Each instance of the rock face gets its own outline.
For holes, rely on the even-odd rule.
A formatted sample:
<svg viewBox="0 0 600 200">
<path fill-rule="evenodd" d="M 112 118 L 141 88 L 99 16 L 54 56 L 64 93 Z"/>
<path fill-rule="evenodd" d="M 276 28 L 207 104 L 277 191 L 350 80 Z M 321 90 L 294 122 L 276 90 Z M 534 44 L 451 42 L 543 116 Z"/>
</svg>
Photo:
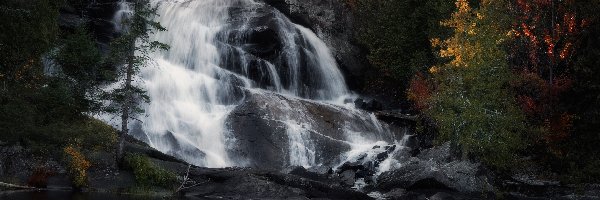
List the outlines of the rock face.
<svg viewBox="0 0 600 200">
<path fill-rule="evenodd" d="M 452 160 L 450 154 L 450 146 L 448 143 L 443 146 L 426 150 L 416 157 L 412 157 L 398 168 L 394 170 L 379 175 L 377 188 L 383 191 L 388 191 L 394 188 L 425 189 L 446 189 L 466 193 L 481 193 L 494 191 L 490 178 L 484 172 L 478 163 L 474 163 L 467 161 L 460 161 Z"/>
<path fill-rule="evenodd" d="M 342 69 L 351 88 L 356 88 L 362 76 L 366 66 L 368 66 L 368 62 L 366 58 L 366 51 L 361 49 L 354 38 L 354 31 L 352 11 L 344 0 L 263 0 L 268 4 L 272 5 L 290 18 L 294 22 L 307 27 L 314 31 L 327 45 L 332 51 L 338 63 Z"/>
<path fill-rule="evenodd" d="M 318 165 L 333 166 L 341 163 L 341 156 L 351 150 L 353 142 L 378 141 L 385 141 L 393 144 L 397 137 L 390 131 L 386 124 L 380 124 L 373 115 L 362 111 L 348 109 L 334 105 L 306 100 L 263 91 L 246 91 L 246 98 L 242 104 L 236 107 L 227 120 L 227 124 L 235 140 L 230 153 L 234 158 L 245 159 L 246 166 L 262 168 L 281 168 L 287 166 L 314 166 Z"/>
</svg>

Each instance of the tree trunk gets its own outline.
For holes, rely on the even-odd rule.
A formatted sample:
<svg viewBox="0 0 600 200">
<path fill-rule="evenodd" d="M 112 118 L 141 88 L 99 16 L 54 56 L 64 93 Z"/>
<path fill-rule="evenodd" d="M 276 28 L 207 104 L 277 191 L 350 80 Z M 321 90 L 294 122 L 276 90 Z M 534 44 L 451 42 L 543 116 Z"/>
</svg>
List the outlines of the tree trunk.
<svg viewBox="0 0 600 200">
<path fill-rule="evenodd" d="M 125 137 L 128 133 L 128 124 L 129 116 L 133 101 L 132 96 L 133 96 L 132 92 L 132 79 L 134 71 L 134 52 L 132 51 L 128 59 L 126 73 L 125 87 L 124 96 L 124 101 L 122 105 L 121 116 L 122 123 L 121 126 L 121 130 L 119 134 L 118 144 L 116 154 L 117 163 L 119 163 L 123 160 L 124 154 L 124 149 Z"/>
</svg>

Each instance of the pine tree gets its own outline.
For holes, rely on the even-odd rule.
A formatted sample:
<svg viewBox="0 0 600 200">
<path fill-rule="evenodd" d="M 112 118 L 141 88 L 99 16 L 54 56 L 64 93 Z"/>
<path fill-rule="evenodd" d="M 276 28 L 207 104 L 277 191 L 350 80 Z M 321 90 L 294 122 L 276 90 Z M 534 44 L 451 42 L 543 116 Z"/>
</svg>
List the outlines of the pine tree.
<svg viewBox="0 0 600 200">
<path fill-rule="evenodd" d="M 152 6 L 148 0 L 136 0 L 130 3 L 133 7 L 133 13 L 123 21 L 123 27 L 126 27 L 122 35 L 112 43 L 112 57 L 119 63 L 124 63 L 123 68 L 119 70 L 123 81 L 120 87 L 106 94 L 106 97 L 114 102 L 107 109 L 107 111 L 117 113 L 121 115 L 121 129 L 116 149 L 116 158 L 118 163 L 122 160 L 124 153 L 123 151 L 125 138 L 129 131 L 128 127 L 129 121 L 135 113 L 139 113 L 144 111 L 137 105 L 141 101 L 150 101 L 145 90 L 135 85 L 133 82 L 141 67 L 145 67 L 151 59 L 151 53 L 158 50 L 167 50 L 169 47 L 165 44 L 152 40 L 151 37 L 156 31 L 166 31 L 166 29 L 157 22 L 152 20 L 157 14 L 157 6 Z"/>
</svg>

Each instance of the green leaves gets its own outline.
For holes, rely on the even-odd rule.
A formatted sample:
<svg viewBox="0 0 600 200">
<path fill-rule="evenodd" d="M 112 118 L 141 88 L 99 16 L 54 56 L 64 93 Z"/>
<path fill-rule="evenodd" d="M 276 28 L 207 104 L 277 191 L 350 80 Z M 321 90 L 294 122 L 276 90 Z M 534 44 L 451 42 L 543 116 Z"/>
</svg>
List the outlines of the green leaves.
<svg viewBox="0 0 600 200">
<path fill-rule="evenodd" d="M 63 73 L 71 79 L 75 81 L 76 86 L 75 90 L 79 90 L 82 93 L 90 92 L 96 88 L 97 84 L 97 80 L 103 78 L 100 73 L 102 65 L 104 61 L 100 52 L 96 46 L 95 41 L 85 28 L 78 28 L 75 33 L 67 35 L 55 54 L 51 56 L 60 67 Z"/>
<path fill-rule="evenodd" d="M 504 31 L 509 31 L 500 27 L 504 27 L 499 19 L 505 18 L 508 12 L 501 12 L 505 2 L 488 3 L 484 2 L 476 9 L 470 8 L 467 2 L 460 1 L 459 8 L 452 18 L 443 23 L 454 28 L 454 35 L 443 42 L 440 55 L 452 59 L 449 63 L 441 66 L 439 71 L 432 74 L 436 83 L 437 88 L 431 98 L 430 107 L 426 112 L 436 121 L 439 128 L 439 141 L 450 141 L 466 155 L 476 156 L 492 167 L 501 168 L 508 167 L 518 149 L 522 147 L 521 135 L 524 129 L 524 119 L 523 115 L 516 106 L 509 82 L 513 77 L 508 67 L 507 54 L 498 43 L 505 35 Z"/>
<path fill-rule="evenodd" d="M 147 102 L 150 100 L 144 89 L 131 83 L 139 71 L 141 67 L 145 67 L 151 59 L 151 53 L 157 51 L 170 49 L 168 45 L 160 42 L 151 40 L 151 35 L 157 31 L 167 31 L 159 22 L 153 21 L 156 16 L 157 7 L 150 5 L 149 1 L 145 0 L 138 0 L 132 3 L 134 10 L 131 18 L 125 20 L 123 24 L 129 28 L 118 38 L 111 43 L 111 61 L 114 65 L 123 66 L 118 69 L 120 75 L 124 81 L 121 86 L 103 95 L 105 99 L 111 100 L 113 104 L 106 108 L 105 111 L 114 112 L 131 112 L 131 114 L 144 111 L 140 107 L 136 106 L 138 102 Z"/>
<path fill-rule="evenodd" d="M 177 179 L 175 174 L 171 172 L 161 168 L 155 165 L 147 156 L 138 154 L 127 154 L 125 157 L 125 161 L 128 167 L 132 169 L 136 179 L 136 182 L 141 186 L 147 187 L 154 186 L 162 186 L 166 188 L 172 187 L 176 180 Z"/>
<path fill-rule="evenodd" d="M 435 63 L 435 58 L 429 43 L 429 35 L 433 33 L 440 33 L 441 28 L 438 21 L 444 18 L 448 15 L 450 10 L 443 7 L 451 7 L 451 2 L 436 0 L 429 0 L 425 1 L 415 0 L 402 1 L 394 0 L 358 0 L 356 6 L 357 24 L 359 28 L 357 31 L 359 41 L 367 47 L 369 51 L 368 60 L 381 71 L 389 73 L 390 76 L 405 84 L 418 71 L 425 71 L 427 68 Z"/>
</svg>

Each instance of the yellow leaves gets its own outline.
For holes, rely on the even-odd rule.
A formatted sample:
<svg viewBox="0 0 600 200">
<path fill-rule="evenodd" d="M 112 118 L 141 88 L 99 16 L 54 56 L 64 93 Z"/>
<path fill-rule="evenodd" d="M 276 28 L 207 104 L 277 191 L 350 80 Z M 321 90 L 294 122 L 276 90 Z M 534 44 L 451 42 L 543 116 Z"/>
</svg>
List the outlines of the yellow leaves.
<svg viewBox="0 0 600 200">
<path fill-rule="evenodd" d="M 439 38 L 433 38 L 431 39 L 430 40 L 431 46 L 435 48 L 436 47 L 440 47 L 442 43 L 441 39 Z"/>
<path fill-rule="evenodd" d="M 508 31 L 507 31 L 505 35 L 505 36 L 510 38 L 519 36 L 519 35 L 518 31 L 517 31 L 513 29 Z"/>
<path fill-rule="evenodd" d="M 439 67 L 438 66 L 435 66 L 431 67 L 428 71 L 432 74 L 438 73 L 439 71 Z"/>
<path fill-rule="evenodd" d="M 440 47 L 439 56 L 445 58 L 451 58 L 450 62 L 445 67 L 469 67 L 471 61 L 475 60 L 476 56 L 482 53 L 482 46 L 484 41 L 476 38 L 484 38 L 489 35 L 489 31 L 485 31 L 491 27 L 485 27 L 486 25 L 485 21 L 487 16 L 490 13 L 485 13 L 485 10 L 477 9 L 475 10 L 471 8 L 467 0 L 456 0 L 455 4 L 457 9 L 448 20 L 442 22 L 442 25 L 454 29 L 454 36 L 442 41 L 438 38 L 431 39 L 430 42 L 433 47 Z M 431 71 L 435 72 L 439 71 L 439 67 L 432 67 Z M 498 44 L 503 40 L 497 40 L 493 43 Z"/>
<path fill-rule="evenodd" d="M 455 4 L 457 8 L 457 14 L 467 13 L 471 11 L 471 9 L 467 0 L 457 0 Z"/>
<path fill-rule="evenodd" d="M 74 185 L 78 187 L 82 187 L 87 185 L 87 171 L 90 166 L 91 168 L 91 163 L 87 160 L 86 160 L 85 156 L 72 145 L 70 145 L 64 148 L 64 152 L 66 155 L 68 162 L 69 171 L 72 177 Z"/>
<path fill-rule="evenodd" d="M 476 15 L 477 19 L 481 20 L 485 17 L 484 16 L 481 12 L 477 12 Z"/>
<path fill-rule="evenodd" d="M 468 27 L 467 27 L 466 31 L 468 35 L 476 35 L 477 24 L 476 22 L 472 22 L 470 26 Z"/>
</svg>

